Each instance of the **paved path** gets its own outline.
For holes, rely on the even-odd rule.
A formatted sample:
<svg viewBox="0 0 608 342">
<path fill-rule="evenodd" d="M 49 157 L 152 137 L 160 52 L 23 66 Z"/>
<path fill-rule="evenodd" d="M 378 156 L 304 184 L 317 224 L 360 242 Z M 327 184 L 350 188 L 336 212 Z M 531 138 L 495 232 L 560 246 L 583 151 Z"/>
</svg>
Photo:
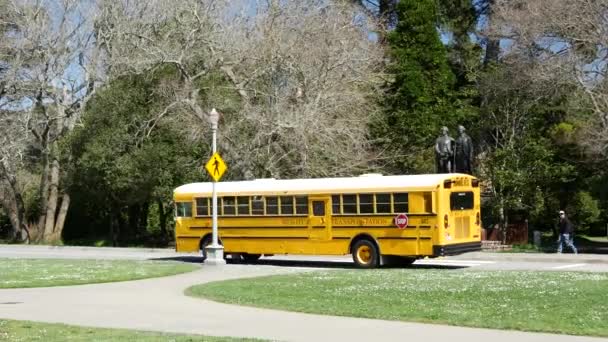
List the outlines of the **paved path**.
<svg viewBox="0 0 608 342">
<path fill-rule="evenodd" d="M 228 305 L 184 296 L 183 291 L 192 285 L 217 280 L 306 271 L 305 267 L 297 269 L 264 265 L 228 265 L 221 267 L 204 266 L 199 270 L 185 274 L 162 278 L 105 284 L 29 289 L 0 289 L 0 318 L 63 323 L 90 326 L 222 336 L 251 337 L 287 341 L 393 341 L 416 340 L 430 342 L 487 340 L 492 342 L 513 341 L 523 342 L 542 341 L 560 342 L 564 341 L 606 341 L 606 339 L 457 327 L 389 321 L 303 314 Z"/>
<path fill-rule="evenodd" d="M 0 258 L 50 258 L 73 259 L 121 259 L 142 260 L 160 258 L 170 258 L 194 256 L 199 254 L 185 253 L 176 253 L 174 249 L 164 248 L 123 248 L 101 247 L 71 246 L 24 245 L 15 245 L 0 244 Z"/>
</svg>

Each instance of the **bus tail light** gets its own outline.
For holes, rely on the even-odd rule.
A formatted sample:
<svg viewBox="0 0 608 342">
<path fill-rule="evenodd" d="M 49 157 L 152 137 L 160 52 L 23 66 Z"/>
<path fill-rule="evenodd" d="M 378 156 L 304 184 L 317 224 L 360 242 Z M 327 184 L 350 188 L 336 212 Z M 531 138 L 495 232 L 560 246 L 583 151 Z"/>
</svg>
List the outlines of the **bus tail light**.
<svg viewBox="0 0 608 342">
<path fill-rule="evenodd" d="M 480 214 L 478 211 L 476 214 L 476 225 L 479 226 L 480 224 Z"/>
<path fill-rule="evenodd" d="M 452 180 L 445 180 L 444 183 L 444 188 L 446 189 L 450 189 L 452 185 Z"/>
<path fill-rule="evenodd" d="M 447 214 L 445 215 L 444 216 L 444 227 L 446 230 L 449 226 L 449 218 Z"/>
<path fill-rule="evenodd" d="M 472 183 L 472 187 L 479 187 L 479 179 L 473 179 L 471 185 Z"/>
</svg>

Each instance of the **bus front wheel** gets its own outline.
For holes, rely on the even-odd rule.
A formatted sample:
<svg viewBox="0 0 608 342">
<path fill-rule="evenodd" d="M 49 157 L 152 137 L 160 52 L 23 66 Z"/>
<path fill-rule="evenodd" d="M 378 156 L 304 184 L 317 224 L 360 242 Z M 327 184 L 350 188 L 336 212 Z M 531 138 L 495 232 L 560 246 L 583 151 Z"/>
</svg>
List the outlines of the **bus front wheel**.
<svg viewBox="0 0 608 342">
<path fill-rule="evenodd" d="M 366 239 L 364 239 L 356 242 L 353 247 L 352 252 L 353 260 L 358 267 L 365 268 L 374 268 L 378 266 L 380 257 L 378 249 L 374 243 Z"/>
</svg>

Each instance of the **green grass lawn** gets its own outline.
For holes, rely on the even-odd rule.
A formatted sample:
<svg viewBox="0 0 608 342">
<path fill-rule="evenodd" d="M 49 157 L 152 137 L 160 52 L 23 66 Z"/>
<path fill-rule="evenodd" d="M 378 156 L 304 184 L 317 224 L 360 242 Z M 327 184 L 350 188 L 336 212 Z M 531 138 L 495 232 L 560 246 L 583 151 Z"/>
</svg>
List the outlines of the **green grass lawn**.
<svg viewBox="0 0 608 342">
<path fill-rule="evenodd" d="M 464 326 L 548 332 L 566 334 L 608 336 L 608 274 L 567 272 L 463 271 L 459 270 L 386 269 L 382 270 L 364 270 L 332 271 L 273 276 L 250 279 L 224 281 L 195 286 L 187 290 L 187 294 L 227 303 L 320 314 L 446 324 Z"/>
<path fill-rule="evenodd" d="M 47 341 L 51 342 L 68 341 L 136 341 L 140 342 L 149 341 L 173 341 L 177 342 L 196 341 L 222 342 L 241 341 L 261 341 L 252 339 L 242 339 L 222 337 L 210 337 L 206 336 L 170 334 L 116 329 L 109 329 L 80 327 L 61 324 L 56 324 L 40 323 L 25 321 L 0 320 L 0 341 Z"/>
<path fill-rule="evenodd" d="M 169 261 L 145 261 L 123 260 L 84 260 L 50 259 L 0 259 L 0 288 L 14 288 L 37 287 L 72 285 L 121 281 L 166 276 L 192 271 L 199 268 L 198 265 Z"/>
</svg>

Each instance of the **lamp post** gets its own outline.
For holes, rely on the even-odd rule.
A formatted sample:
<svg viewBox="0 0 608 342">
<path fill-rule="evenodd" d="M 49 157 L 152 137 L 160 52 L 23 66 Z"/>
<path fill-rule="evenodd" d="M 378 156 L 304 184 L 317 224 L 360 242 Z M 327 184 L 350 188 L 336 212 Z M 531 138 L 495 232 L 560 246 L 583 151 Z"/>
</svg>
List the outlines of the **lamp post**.
<svg viewBox="0 0 608 342">
<path fill-rule="evenodd" d="M 206 257 L 205 264 L 214 265 L 220 265 L 227 264 L 223 257 L 224 253 L 223 246 L 218 243 L 218 221 L 217 217 L 218 211 L 217 202 L 216 181 L 212 181 L 212 244 L 205 247 Z M 219 118 L 219 114 L 214 107 L 209 114 L 208 118 L 212 129 L 212 152 L 214 155 L 217 151 L 217 131 Z"/>
</svg>

